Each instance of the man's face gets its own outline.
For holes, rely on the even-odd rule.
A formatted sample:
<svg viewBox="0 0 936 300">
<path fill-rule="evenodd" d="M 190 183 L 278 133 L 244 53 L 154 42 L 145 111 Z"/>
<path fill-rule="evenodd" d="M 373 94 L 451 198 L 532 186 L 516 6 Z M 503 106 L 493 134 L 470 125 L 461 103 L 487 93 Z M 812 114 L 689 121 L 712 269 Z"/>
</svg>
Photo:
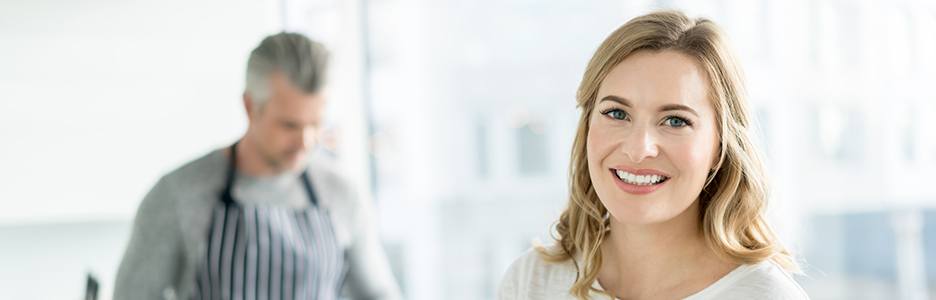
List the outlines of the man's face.
<svg viewBox="0 0 936 300">
<path fill-rule="evenodd" d="M 305 92 L 293 85 L 286 76 L 278 72 L 273 72 L 269 79 L 269 97 L 265 104 L 259 106 L 248 103 L 247 107 L 249 122 L 248 135 L 255 144 L 258 151 L 266 164 L 276 172 L 280 172 L 300 169 L 304 164 L 306 153 L 314 146 L 319 134 L 325 106 L 325 100 L 322 94 L 318 92 L 310 93 Z"/>
</svg>

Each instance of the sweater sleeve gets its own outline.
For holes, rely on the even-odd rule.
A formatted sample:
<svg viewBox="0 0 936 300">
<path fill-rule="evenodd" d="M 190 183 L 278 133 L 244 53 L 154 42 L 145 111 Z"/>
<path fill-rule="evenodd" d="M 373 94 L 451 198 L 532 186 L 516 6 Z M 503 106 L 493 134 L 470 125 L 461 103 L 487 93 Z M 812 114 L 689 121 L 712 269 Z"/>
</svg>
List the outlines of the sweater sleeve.
<svg viewBox="0 0 936 300">
<path fill-rule="evenodd" d="M 523 283 L 529 283 L 529 277 L 535 264 L 533 261 L 538 258 L 535 250 L 529 248 L 523 255 L 519 257 L 508 267 L 503 276 L 496 292 L 496 299 L 501 300 L 527 299 L 532 298 L 525 294 L 525 289 L 529 287 Z"/>
<path fill-rule="evenodd" d="M 519 262 L 513 262 L 511 265 L 503 276 L 496 292 L 496 299 L 502 300 L 521 299 L 519 292 L 519 270 L 520 266 L 518 266 Z"/>
<path fill-rule="evenodd" d="M 181 232 L 177 221 L 178 217 L 175 208 L 176 200 L 172 194 L 172 188 L 164 176 L 150 191 L 141 202 L 133 224 L 131 236 L 117 273 L 113 299 L 117 300 L 126 299 L 164 299 L 167 294 L 174 293 L 184 257 L 183 252 Z"/>
<path fill-rule="evenodd" d="M 350 188 L 345 189 L 347 194 L 344 200 L 353 204 L 351 232 L 352 240 L 346 253 L 349 266 L 346 284 L 348 295 L 353 299 L 400 299 L 401 295 L 380 241 L 375 222 L 376 218 L 372 204 L 359 196 Z"/>
</svg>

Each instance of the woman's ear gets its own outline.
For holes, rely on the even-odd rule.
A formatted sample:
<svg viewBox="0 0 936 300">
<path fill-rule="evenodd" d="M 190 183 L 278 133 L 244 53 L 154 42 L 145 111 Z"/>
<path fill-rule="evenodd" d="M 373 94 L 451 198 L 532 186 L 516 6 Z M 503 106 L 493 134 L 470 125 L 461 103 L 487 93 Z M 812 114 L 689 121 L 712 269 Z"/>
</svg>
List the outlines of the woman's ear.
<svg viewBox="0 0 936 300">
<path fill-rule="evenodd" d="M 715 151 L 713 151 L 711 160 L 710 169 L 709 173 L 713 173 L 719 168 L 719 164 L 723 156 L 723 152 L 724 148 L 722 137 L 723 136 L 720 132 L 716 131 L 716 147 Z"/>
<path fill-rule="evenodd" d="M 714 153 L 711 164 L 710 173 L 714 172 L 720 166 L 718 166 L 722 156 L 722 148 L 720 144 L 719 146 Z"/>
</svg>

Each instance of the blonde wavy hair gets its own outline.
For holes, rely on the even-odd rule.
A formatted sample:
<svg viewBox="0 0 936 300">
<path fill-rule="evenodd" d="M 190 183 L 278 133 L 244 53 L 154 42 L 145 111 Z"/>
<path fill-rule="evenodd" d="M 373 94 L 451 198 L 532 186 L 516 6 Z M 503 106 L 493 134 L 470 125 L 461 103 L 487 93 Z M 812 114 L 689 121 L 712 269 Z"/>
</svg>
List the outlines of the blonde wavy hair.
<svg viewBox="0 0 936 300">
<path fill-rule="evenodd" d="M 542 258 L 552 263 L 572 259 L 579 273 L 570 290 L 571 294 L 580 299 L 588 299 L 592 284 L 597 278 L 602 259 L 600 248 L 610 226 L 606 209 L 599 200 L 591 182 L 586 154 L 586 141 L 599 86 L 612 68 L 637 51 L 677 51 L 696 60 L 708 75 L 710 95 L 716 112 L 718 132 L 720 137 L 719 157 L 699 196 L 701 228 L 707 246 L 723 259 L 742 264 L 749 264 L 771 259 L 790 272 L 798 272 L 798 266 L 790 254 L 780 243 L 764 219 L 768 188 L 759 155 L 748 133 L 751 123 L 740 72 L 727 48 L 723 33 L 712 21 L 702 18 L 692 19 L 677 11 L 660 11 L 634 18 L 616 30 L 601 44 L 588 64 L 577 92 L 577 105 L 581 113 L 571 154 L 570 171 L 570 195 L 567 207 L 555 225 L 555 238 L 558 246 L 550 250 L 541 246 L 536 247 Z"/>
</svg>

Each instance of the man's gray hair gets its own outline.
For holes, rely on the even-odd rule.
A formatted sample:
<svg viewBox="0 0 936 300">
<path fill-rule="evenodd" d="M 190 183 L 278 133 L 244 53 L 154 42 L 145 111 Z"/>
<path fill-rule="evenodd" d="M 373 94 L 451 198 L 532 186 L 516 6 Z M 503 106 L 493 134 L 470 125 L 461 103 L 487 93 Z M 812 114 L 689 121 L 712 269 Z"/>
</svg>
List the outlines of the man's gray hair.
<svg viewBox="0 0 936 300">
<path fill-rule="evenodd" d="M 280 72 L 288 78 L 292 85 L 307 93 L 314 93 L 319 91 L 324 83 L 328 57 L 328 53 L 323 45 L 310 39 L 299 33 L 282 32 L 265 38 L 261 42 L 250 54 L 246 73 L 245 92 L 250 95 L 255 107 L 261 107 L 269 99 L 269 78 L 272 72 Z"/>
</svg>

